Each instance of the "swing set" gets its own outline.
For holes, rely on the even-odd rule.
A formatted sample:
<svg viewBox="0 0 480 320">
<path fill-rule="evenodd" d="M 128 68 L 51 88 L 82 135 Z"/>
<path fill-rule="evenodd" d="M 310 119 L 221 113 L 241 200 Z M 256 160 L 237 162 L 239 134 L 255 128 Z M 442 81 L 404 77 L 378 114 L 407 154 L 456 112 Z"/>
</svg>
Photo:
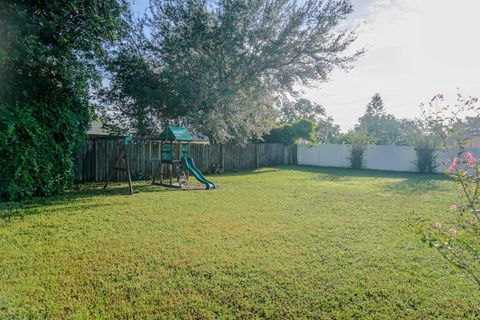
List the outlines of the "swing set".
<svg viewBox="0 0 480 320">
<path fill-rule="evenodd" d="M 205 186 L 205 191 L 217 188 L 214 183 L 206 179 L 202 173 L 195 165 L 193 160 L 189 155 L 190 149 L 190 145 L 193 139 L 186 128 L 177 126 L 169 126 L 159 135 L 160 143 L 160 159 L 156 158 L 150 159 L 155 168 L 152 180 L 152 184 L 158 184 L 163 186 L 175 188 L 188 189 L 190 174 L 194 176 L 197 180 Z M 120 142 L 120 146 L 117 153 L 114 164 L 111 168 L 105 183 L 104 188 L 105 190 L 116 172 L 126 172 L 129 188 L 128 195 L 133 194 L 132 179 L 130 165 L 128 157 L 129 151 L 129 146 L 133 140 L 133 136 L 127 136 Z"/>
</svg>

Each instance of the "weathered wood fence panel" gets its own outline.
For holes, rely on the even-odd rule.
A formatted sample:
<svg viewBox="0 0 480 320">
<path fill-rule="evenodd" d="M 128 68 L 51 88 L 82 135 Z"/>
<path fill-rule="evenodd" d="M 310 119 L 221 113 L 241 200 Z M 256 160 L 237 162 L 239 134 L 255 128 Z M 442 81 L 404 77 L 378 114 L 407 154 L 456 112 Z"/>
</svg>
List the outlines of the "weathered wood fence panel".
<svg viewBox="0 0 480 320">
<path fill-rule="evenodd" d="M 254 169 L 261 167 L 296 163 L 296 146 L 280 144 L 249 144 L 244 147 L 229 144 L 223 145 L 199 144 L 191 143 L 190 154 L 199 169 L 203 172 L 211 172 L 215 167 L 222 168 L 226 172 L 231 172 Z M 100 182 L 104 181 L 116 159 L 117 152 L 122 142 L 111 138 L 96 137 L 85 140 L 75 158 L 75 178 L 77 182 Z M 154 160 L 160 158 L 160 142 L 155 140 L 148 140 L 135 138 L 129 146 L 128 153 L 133 179 L 151 178 L 158 162 Z M 126 180 L 126 172 L 116 171 L 112 180 L 119 181 Z"/>
</svg>

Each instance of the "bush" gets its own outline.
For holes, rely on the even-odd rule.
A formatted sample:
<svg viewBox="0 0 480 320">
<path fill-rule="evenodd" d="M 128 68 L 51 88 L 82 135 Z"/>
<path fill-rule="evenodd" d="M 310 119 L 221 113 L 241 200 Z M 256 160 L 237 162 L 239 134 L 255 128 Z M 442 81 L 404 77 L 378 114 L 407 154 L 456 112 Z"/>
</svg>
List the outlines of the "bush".
<svg viewBox="0 0 480 320">
<path fill-rule="evenodd" d="M 422 240 L 438 251 L 448 262 L 457 267 L 470 277 L 480 287 L 480 212 L 479 208 L 480 202 L 480 168 L 479 159 L 475 158 L 473 154 L 464 150 L 465 137 L 469 126 L 458 125 L 460 119 L 479 110 L 479 99 L 474 97 L 465 97 L 462 93 L 458 93 L 456 105 L 446 105 L 442 94 L 436 95 L 429 103 L 429 110 L 424 111 L 425 122 L 428 132 L 439 140 L 450 157 L 451 162 L 449 168 L 445 172 L 457 183 L 460 194 L 456 196 L 459 202 L 450 204 L 451 216 L 443 221 L 437 221 L 428 228 L 424 230 Z"/>
<path fill-rule="evenodd" d="M 461 193 L 460 202 L 451 204 L 449 209 L 453 212 L 452 218 L 443 223 L 438 221 L 431 227 L 423 233 L 422 241 L 426 242 L 435 249 L 449 262 L 462 270 L 471 277 L 480 289 L 480 252 L 478 249 L 480 246 L 480 211 L 478 210 L 479 198 L 478 190 L 480 189 L 480 167 L 476 158 L 469 152 L 462 151 L 452 161 L 448 170 L 446 171 L 460 187 Z"/>
<path fill-rule="evenodd" d="M 350 159 L 351 163 L 351 168 L 356 169 L 361 169 L 363 165 L 363 161 L 365 149 L 363 146 L 352 146 L 351 149 Z"/>
<path fill-rule="evenodd" d="M 3 133 L 0 142 L 0 198 L 8 200 L 15 200 L 34 195 L 47 195 L 59 192 L 65 188 L 71 186 L 73 178 L 73 164 L 72 157 L 88 125 L 89 115 L 88 109 L 81 107 L 73 108 L 72 103 L 65 100 L 60 106 L 42 104 L 33 102 L 29 105 L 15 106 L 2 115 L 0 127 Z M 67 109 L 76 109 L 79 113 L 68 112 Z"/>
<path fill-rule="evenodd" d="M 427 137 L 423 137 L 417 141 L 414 148 L 416 153 L 417 160 L 414 163 L 420 173 L 433 173 L 438 166 L 436 159 L 436 155 L 435 153 L 436 147 L 436 143 L 431 138 Z"/>
<path fill-rule="evenodd" d="M 302 119 L 288 124 L 283 125 L 279 127 L 272 129 L 269 134 L 264 137 L 264 141 L 268 143 L 274 143 L 295 144 L 301 139 L 307 140 L 315 143 L 317 142 L 316 131 L 317 127 L 315 123 L 309 120 Z"/>
<path fill-rule="evenodd" d="M 364 154 L 367 147 L 369 143 L 373 143 L 375 140 L 374 138 L 363 132 L 359 131 L 351 131 L 343 136 L 343 141 L 349 144 L 351 148 L 350 151 L 350 157 L 349 159 L 351 163 L 351 168 L 357 169 L 361 169 L 363 165 Z"/>
<path fill-rule="evenodd" d="M 73 154 L 87 129 L 92 109 L 89 104 L 89 94 L 94 84 L 98 82 L 98 71 L 99 59 L 104 53 L 103 46 L 104 42 L 117 36 L 123 25 L 121 16 L 127 6 L 126 2 L 119 0 L 89 1 L 43 1 L 41 6 L 34 1 L 11 0 L 0 3 L 0 29 L 2 33 L 0 40 L 0 122 L 0 199 L 15 200 L 34 195 L 47 195 L 58 192 L 72 183 Z"/>
</svg>

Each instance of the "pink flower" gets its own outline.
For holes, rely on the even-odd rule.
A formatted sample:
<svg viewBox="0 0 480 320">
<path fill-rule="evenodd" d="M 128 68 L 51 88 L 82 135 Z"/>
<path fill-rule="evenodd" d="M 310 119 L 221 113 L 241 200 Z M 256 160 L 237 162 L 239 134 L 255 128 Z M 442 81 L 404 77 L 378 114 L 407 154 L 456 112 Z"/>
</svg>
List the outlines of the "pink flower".
<svg viewBox="0 0 480 320">
<path fill-rule="evenodd" d="M 436 222 L 434 225 L 434 227 L 436 230 L 440 230 L 442 226 L 440 222 Z"/>
<path fill-rule="evenodd" d="M 476 165 L 477 162 L 475 158 L 472 154 L 473 153 L 467 152 L 465 152 L 464 155 L 467 161 L 467 163 L 469 166 L 473 166 Z"/>
<path fill-rule="evenodd" d="M 455 158 L 448 169 L 448 173 L 453 173 L 456 169 L 457 171 L 458 165 L 457 166 L 458 158 Z"/>
<path fill-rule="evenodd" d="M 451 235 L 451 236 L 455 237 L 458 233 L 456 229 L 452 227 L 452 229 L 451 227 L 448 231 Z"/>
<path fill-rule="evenodd" d="M 449 208 L 451 209 L 449 210 L 457 210 L 458 208 L 456 204 L 451 204 Z"/>
</svg>

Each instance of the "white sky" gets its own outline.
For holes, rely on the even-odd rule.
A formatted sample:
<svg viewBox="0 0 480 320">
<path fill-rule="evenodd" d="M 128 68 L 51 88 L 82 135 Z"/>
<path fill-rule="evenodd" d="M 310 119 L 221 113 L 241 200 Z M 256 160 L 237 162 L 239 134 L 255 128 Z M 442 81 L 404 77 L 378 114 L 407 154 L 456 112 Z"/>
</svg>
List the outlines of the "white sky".
<svg viewBox="0 0 480 320">
<path fill-rule="evenodd" d="M 327 111 L 343 129 L 351 128 L 363 113 L 367 104 L 374 93 L 379 92 L 383 98 L 388 112 L 398 117 L 413 118 L 420 115 L 419 104 L 428 101 L 437 93 L 444 93 L 447 99 L 454 99 L 458 88 L 467 95 L 480 96 L 480 44 L 479 40 L 480 26 L 480 0 L 352 0 L 356 12 L 350 21 L 357 24 L 361 22 L 360 33 L 356 46 L 367 48 L 368 52 L 354 64 L 354 68 L 347 73 L 339 71 L 333 72 L 330 82 L 318 84 L 318 88 L 306 90 L 306 97 L 326 106 Z"/>
<path fill-rule="evenodd" d="M 319 83 L 316 88 L 307 89 L 305 93 L 306 97 L 325 106 L 327 111 L 344 130 L 352 127 L 363 113 L 372 95 L 377 92 L 382 96 L 388 112 L 398 117 L 413 118 L 420 115 L 419 106 L 420 102 L 427 102 L 438 92 L 454 99 L 458 88 L 467 95 L 480 96 L 480 0 L 351 0 L 355 11 L 347 23 L 360 25 L 360 34 L 355 46 L 366 48 L 368 52 L 354 64 L 354 68 L 347 73 L 342 71 L 334 71 L 328 83 Z M 135 12 L 143 13 L 149 0 L 133 0 Z"/>
</svg>

